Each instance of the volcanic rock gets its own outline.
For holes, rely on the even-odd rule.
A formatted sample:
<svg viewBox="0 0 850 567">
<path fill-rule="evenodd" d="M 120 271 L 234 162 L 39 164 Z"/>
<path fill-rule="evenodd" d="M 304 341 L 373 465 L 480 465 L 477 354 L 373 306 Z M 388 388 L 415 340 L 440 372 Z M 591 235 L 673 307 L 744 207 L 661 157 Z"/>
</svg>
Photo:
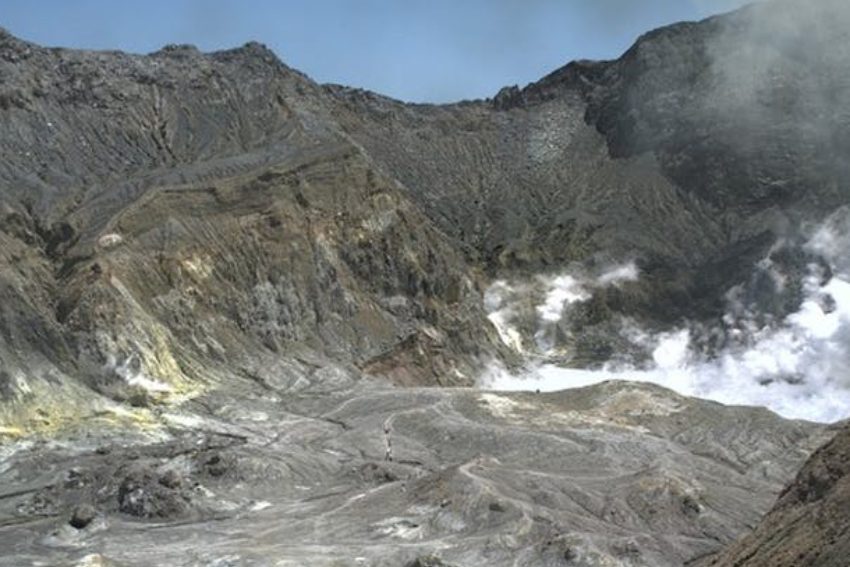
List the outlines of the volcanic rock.
<svg viewBox="0 0 850 567">
<path fill-rule="evenodd" d="M 77 529 L 83 529 L 89 525 L 97 516 L 97 510 L 92 506 L 87 504 L 83 504 L 75 508 L 68 524 Z"/>
</svg>

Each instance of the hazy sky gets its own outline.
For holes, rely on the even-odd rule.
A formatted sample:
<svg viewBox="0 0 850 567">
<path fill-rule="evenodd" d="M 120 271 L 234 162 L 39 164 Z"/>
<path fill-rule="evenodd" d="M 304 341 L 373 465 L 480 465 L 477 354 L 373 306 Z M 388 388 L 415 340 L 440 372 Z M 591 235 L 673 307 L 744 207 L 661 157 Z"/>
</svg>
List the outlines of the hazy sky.
<svg viewBox="0 0 850 567">
<path fill-rule="evenodd" d="M 529 83 L 573 59 L 616 58 L 643 32 L 673 21 L 698 19 L 742 5 L 746 0 L 235 0 L 1 0 L 0 24 L 19 37 L 45 45 L 122 50 L 146 54 L 168 43 L 191 43 L 206 51 L 237 46 L 254 39 L 270 46 L 284 62 L 321 82 L 332 82 L 366 88 L 404 100 L 439 102 L 491 96 L 503 85 Z"/>
</svg>

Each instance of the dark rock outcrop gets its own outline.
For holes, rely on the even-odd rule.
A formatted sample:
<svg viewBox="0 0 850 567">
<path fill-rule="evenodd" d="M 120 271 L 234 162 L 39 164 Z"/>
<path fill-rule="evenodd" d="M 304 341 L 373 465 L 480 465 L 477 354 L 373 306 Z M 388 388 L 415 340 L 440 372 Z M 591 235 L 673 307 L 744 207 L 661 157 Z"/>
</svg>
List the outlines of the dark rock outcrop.
<svg viewBox="0 0 850 567">
<path fill-rule="evenodd" d="M 83 504 L 75 508 L 69 521 L 69 524 L 76 529 L 83 529 L 90 525 L 93 522 L 97 515 L 97 510 L 92 506 L 87 504 Z"/>
<path fill-rule="evenodd" d="M 117 494 L 118 509 L 121 513 L 140 518 L 148 518 L 169 519 L 178 518 L 186 514 L 190 506 L 191 498 L 186 492 L 180 490 L 180 483 L 171 483 L 169 477 L 164 475 L 157 478 L 151 471 L 143 470 L 133 470 L 121 481 Z"/>
</svg>

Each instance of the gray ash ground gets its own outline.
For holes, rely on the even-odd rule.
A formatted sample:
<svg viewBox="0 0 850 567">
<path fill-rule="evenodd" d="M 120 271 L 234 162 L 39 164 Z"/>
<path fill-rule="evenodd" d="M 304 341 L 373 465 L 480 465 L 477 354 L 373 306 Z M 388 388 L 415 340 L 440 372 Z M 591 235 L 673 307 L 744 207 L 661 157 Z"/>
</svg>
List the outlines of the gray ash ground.
<svg viewBox="0 0 850 567">
<path fill-rule="evenodd" d="M 827 437 L 824 426 L 784 420 L 764 409 L 730 407 L 683 397 L 656 386 L 614 382 L 568 392 L 546 394 L 391 388 L 363 382 L 336 392 L 316 394 L 247 390 L 238 395 L 220 393 L 150 413 L 146 427 L 118 428 L 94 417 L 73 433 L 48 440 L 23 442 L 5 456 L 0 474 L 0 566 L 239 566 L 574 565 L 671 566 L 719 551 L 754 525 L 813 448 Z"/>
</svg>

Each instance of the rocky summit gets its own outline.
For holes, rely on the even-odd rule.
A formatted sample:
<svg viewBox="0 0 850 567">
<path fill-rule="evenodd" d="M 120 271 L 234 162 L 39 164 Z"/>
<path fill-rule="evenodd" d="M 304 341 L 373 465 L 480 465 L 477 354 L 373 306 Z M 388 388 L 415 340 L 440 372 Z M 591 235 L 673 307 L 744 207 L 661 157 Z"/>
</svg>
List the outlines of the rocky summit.
<svg viewBox="0 0 850 567">
<path fill-rule="evenodd" d="M 806 242 L 826 219 L 850 218 L 850 12 L 842 0 L 773 0 L 703 21 L 677 24 L 647 33 L 616 61 L 574 61 L 526 87 L 505 87 L 491 98 L 445 105 L 408 104 L 358 89 L 316 83 L 256 43 L 212 54 L 176 44 L 147 55 L 40 47 L 0 29 L 0 566 L 540 566 L 843 566 L 848 551 L 845 428 L 782 418 L 764 408 L 723 406 L 647 384 L 618 381 L 554 393 L 498 392 L 477 387 L 492 367 L 520 372 L 531 360 L 518 344 L 542 343 L 532 326 L 519 324 L 510 337 L 495 322 L 484 294 L 498 280 L 533 282 L 567 271 L 596 274 L 627 263 L 637 274 L 571 303 L 545 345 L 566 365 L 594 367 L 624 359 L 642 365 L 651 354 L 623 334 L 626 324 L 661 333 L 686 323 L 705 330 L 725 323 L 731 290 L 750 319 L 769 326 L 804 307 L 808 294 L 841 267 Z M 730 329 L 702 337 L 706 356 L 718 353 L 735 335 Z"/>
</svg>

